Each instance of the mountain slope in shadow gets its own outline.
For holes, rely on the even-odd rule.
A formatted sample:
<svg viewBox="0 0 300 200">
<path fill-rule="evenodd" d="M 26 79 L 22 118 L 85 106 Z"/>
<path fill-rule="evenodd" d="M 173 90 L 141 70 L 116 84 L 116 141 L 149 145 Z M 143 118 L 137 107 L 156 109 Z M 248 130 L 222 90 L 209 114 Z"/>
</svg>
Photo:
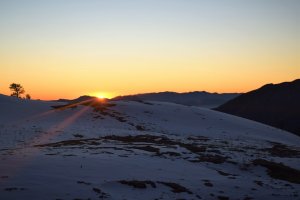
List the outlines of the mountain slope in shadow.
<svg viewBox="0 0 300 200">
<path fill-rule="evenodd" d="M 113 100 L 120 100 L 141 101 L 155 101 L 168 102 L 185 105 L 190 106 L 198 106 L 202 107 L 211 108 L 216 107 L 240 95 L 239 93 L 210 93 L 203 91 L 197 91 L 193 92 L 183 93 L 169 92 L 149 93 L 132 95 L 122 96 L 115 97 Z"/>
<path fill-rule="evenodd" d="M 215 110 L 246 118 L 260 122 L 285 130 L 289 131 L 296 134 L 300 136 L 300 78 L 291 82 L 285 82 L 278 84 L 267 84 L 260 88 L 241 95 L 216 108 Z"/>
</svg>

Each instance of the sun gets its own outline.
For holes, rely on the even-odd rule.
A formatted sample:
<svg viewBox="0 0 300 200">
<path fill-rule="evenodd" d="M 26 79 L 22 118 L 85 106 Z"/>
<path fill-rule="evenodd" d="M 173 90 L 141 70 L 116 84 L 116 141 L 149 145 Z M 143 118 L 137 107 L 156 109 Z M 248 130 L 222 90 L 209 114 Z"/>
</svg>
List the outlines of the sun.
<svg viewBox="0 0 300 200">
<path fill-rule="evenodd" d="M 104 99 L 107 98 L 103 95 L 97 95 L 96 97 L 100 99 Z"/>
<path fill-rule="evenodd" d="M 112 95 L 110 93 L 106 92 L 93 92 L 88 95 L 93 96 L 99 98 L 97 99 L 103 100 L 112 98 Z"/>
</svg>

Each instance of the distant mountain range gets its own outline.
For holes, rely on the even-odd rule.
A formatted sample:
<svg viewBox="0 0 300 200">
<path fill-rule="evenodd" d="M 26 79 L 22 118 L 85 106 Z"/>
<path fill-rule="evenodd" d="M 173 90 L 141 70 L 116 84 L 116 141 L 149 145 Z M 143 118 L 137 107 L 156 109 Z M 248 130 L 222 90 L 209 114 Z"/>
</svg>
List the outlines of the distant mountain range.
<svg viewBox="0 0 300 200">
<path fill-rule="evenodd" d="M 209 108 L 213 108 L 225 103 L 226 102 L 240 95 L 239 93 L 210 93 L 203 91 L 198 91 L 194 92 L 182 93 L 170 92 L 148 93 L 132 95 L 123 96 L 119 96 L 112 99 L 113 100 L 120 100 L 141 101 L 155 101 L 168 102 L 185 105 L 190 106 L 197 106 Z"/>
<path fill-rule="evenodd" d="M 278 84 L 268 84 L 260 88 L 241 95 L 227 102 L 215 109 L 216 110 L 246 118 L 260 122 L 282 129 L 292 132 L 300 136 L 300 79 L 290 82 L 286 82 Z"/>
<path fill-rule="evenodd" d="M 81 96 L 75 99 L 69 100 L 71 99 L 59 99 L 54 101 L 56 101 L 60 102 L 73 103 L 77 103 L 93 99 L 96 99 L 97 97 L 90 96 L 86 95 L 82 95 L 84 96 Z"/>
<path fill-rule="evenodd" d="M 132 95 L 120 96 L 116 97 L 112 99 L 107 99 L 105 100 L 114 101 L 122 100 L 125 101 L 154 101 L 167 102 L 190 106 L 196 106 L 208 108 L 214 108 L 225 103 L 241 94 L 237 93 L 210 93 L 203 91 L 199 92 L 194 92 L 182 93 L 170 92 L 148 93 Z M 79 97 L 75 99 L 60 99 L 55 101 L 61 102 L 72 103 L 76 103 L 93 99 L 98 98 L 91 96 L 85 95 Z"/>
</svg>

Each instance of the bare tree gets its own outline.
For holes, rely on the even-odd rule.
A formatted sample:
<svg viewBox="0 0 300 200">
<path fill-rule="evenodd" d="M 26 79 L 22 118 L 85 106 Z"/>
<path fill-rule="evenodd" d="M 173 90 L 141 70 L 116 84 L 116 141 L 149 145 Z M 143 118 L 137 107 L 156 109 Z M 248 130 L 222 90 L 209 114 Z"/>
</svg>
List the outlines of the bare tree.
<svg viewBox="0 0 300 200">
<path fill-rule="evenodd" d="M 11 96 L 14 96 L 20 98 L 20 95 L 24 93 L 25 93 L 25 91 L 22 85 L 20 84 L 13 83 L 11 84 L 10 84 L 9 88 L 12 92 Z"/>
<path fill-rule="evenodd" d="M 32 99 L 31 98 L 30 94 L 26 94 L 25 98 L 28 100 Z"/>
</svg>

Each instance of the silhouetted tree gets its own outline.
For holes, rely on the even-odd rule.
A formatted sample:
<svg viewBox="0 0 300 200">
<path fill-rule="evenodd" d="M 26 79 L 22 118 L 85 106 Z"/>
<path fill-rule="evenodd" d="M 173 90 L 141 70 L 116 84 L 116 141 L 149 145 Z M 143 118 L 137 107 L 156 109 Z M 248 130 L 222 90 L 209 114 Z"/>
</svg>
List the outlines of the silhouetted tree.
<svg viewBox="0 0 300 200">
<path fill-rule="evenodd" d="M 21 84 L 11 83 L 13 84 L 10 84 L 9 88 L 12 92 L 11 96 L 14 96 L 20 98 L 20 95 L 24 93 L 25 93 L 25 91 L 22 85 L 21 87 Z"/>
<path fill-rule="evenodd" d="M 31 99 L 31 98 L 30 94 L 26 94 L 25 98 L 29 100 Z"/>
</svg>

